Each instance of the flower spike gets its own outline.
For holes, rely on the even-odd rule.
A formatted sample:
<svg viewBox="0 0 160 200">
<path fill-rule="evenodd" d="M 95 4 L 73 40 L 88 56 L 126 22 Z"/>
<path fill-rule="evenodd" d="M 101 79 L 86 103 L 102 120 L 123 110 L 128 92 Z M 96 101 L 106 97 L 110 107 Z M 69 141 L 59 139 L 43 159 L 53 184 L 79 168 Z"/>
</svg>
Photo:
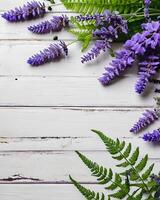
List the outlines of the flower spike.
<svg viewBox="0 0 160 200">
<path fill-rule="evenodd" d="M 61 29 L 69 25 L 69 20 L 67 16 L 65 15 L 61 15 L 63 16 L 53 16 L 51 20 L 49 21 L 44 21 L 36 25 L 35 25 L 28 27 L 28 30 L 34 33 L 39 34 L 44 34 L 52 32 L 57 32 L 63 30 Z"/>
<path fill-rule="evenodd" d="M 61 41 L 59 44 L 50 44 L 50 46 L 46 49 L 45 49 L 39 53 L 38 53 L 34 55 L 28 59 L 27 63 L 33 66 L 37 66 L 45 64 L 45 63 L 55 61 L 61 59 L 63 57 L 68 55 L 68 49 L 65 43 Z"/>
<path fill-rule="evenodd" d="M 30 20 L 38 18 L 43 17 L 46 12 L 45 5 L 46 4 L 35 1 L 31 1 L 33 2 L 27 2 L 27 4 L 26 4 L 21 7 L 16 8 L 13 10 L 8 11 L 2 14 L 1 16 L 5 19 L 10 22 L 16 22 Z"/>
</svg>

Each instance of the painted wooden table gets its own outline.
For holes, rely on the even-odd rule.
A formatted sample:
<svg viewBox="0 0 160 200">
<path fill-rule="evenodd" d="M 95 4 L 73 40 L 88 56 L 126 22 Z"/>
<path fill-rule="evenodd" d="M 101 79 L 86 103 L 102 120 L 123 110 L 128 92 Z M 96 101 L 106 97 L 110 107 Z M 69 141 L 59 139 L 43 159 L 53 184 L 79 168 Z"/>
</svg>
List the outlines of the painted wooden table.
<svg viewBox="0 0 160 200">
<path fill-rule="evenodd" d="M 69 57 L 57 63 L 53 63 L 37 68 L 33 68 L 26 64 L 27 57 L 49 45 L 54 35 L 37 36 L 27 31 L 27 26 L 41 21 L 42 19 L 30 22 L 15 24 L 9 24 L 1 18 L 0 21 L 0 200 L 82 200 L 83 198 L 70 183 L 68 176 L 70 174 L 79 181 L 96 190 L 101 190 L 99 186 L 95 184 L 95 179 L 91 177 L 87 168 L 83 165 L 74 152 L 74 150 L 79 150 L 83 152 L 91 158 L 100 163 L 110 167 L 114 164 L 109 155 L 105 152 L 104 147 L 96 136 L 89 130 L 92 128 L 98 129 L 103 131 L 114 138 L 118 137 L 127 141 L 132 142 L 133 146 L 140 146 L 142 155 L 149 152 L 150 162 L 156 162 L 156 168 L 158 171 L 160 159 L 159 148 L 142 142 L 141 135 L 133 136 L 128 132 L 131 126 L 145 109 L 153 107 L 154 103 L 152 91 L 149 95 L 139 97 L 133 92 L 136 79 L 136 70 L 130 71 L 116 83 L 106 88 L 102 87 L 96 79 L 102 74 L 104 66 L 107 66 L 111 59 L 107 54 L 103 55 L 92 64 L 82 65 L 80 61 L 80 44 L 74 44 L 69 47 Z M 22 5 L 25 1 L 19 0 L 0 0 L 0 12 L 3 12 L 18 5 Z M 64 31 L 58 34 L 60 39 L 62 39 L 69 43 L 74 40 L 73 36 Z M 62 12 L 66 12 L 62 6 L 56 6 L 53 10 L 57 16 Z M 149 129 L 158 128 L 158 122 Z M 52 17 L 50 13 L 46 18 Z M 73 13 L 68 13 L 69 17 Z"/>
</svg>

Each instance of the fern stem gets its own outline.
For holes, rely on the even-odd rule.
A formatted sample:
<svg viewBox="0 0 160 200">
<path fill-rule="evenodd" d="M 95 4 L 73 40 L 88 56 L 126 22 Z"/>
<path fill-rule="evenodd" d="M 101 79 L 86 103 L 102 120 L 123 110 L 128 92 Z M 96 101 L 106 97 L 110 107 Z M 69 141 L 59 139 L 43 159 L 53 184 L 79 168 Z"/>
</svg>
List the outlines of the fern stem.
<svg viewBox="0 0 160 200">
<path fill-rule="evenodd" d="M 54 6 L 64 5 L 61 3 L 57 3 L 59 4 L 53 4 L 49 6 L 51 7 L 56 7 Z"/>
<path fill-rule="evenodd" d="M 70 43 L 66 45 L 69 46 L 79 41 L 80 40 L 77 40 L 73 41 Z"/>
</svg>

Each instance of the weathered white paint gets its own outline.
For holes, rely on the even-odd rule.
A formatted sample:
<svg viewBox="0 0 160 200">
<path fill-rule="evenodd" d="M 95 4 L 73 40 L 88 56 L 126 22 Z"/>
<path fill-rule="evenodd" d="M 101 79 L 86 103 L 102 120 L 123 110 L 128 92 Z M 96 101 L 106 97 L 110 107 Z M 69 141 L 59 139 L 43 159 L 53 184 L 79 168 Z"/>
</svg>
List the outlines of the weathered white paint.
<svg viewBox="0 0 160 200">
<path fill-rule="evenodd" d="M 28 57 L 49 45 L 54 35 L 58 35 L 60 39 L 64 39 L 68 45 L 72 40 L 76 39 L 66 31 L 60 33 L 38 36 L 30 33 L 26 28 L 31 24 L 35 24 L 45 19 L 44 18 L 33 21 L 15 24 L 7 23 L 4 19 L 0 18 L 0 164 L 0 200 L 15 200 L 19 199 L 24 200 L 49 200 L 53 199 L 58 200 L 82 200 L 83 198 L 75 189 L 72 185 L 68 184 L 69 180 L 68 175 L 71 174 L 81 182 L 90 183 L 86 186 L 98 190 L 102 187 L 94 184 L 95 178 L 91 177 L 88 170 L 81 162 L 73 150 L 80 150 L 95 161 L 108 167 L 113 167 L 114 162 L 104 150 L 104 146 L 95 134 L 90 131 L 91 128 L 102 130 L 114 138 L 118 137 L 132 143 L 133 147 L 139 146 L 141 149 L 141 158 L 145 153 L 149 153 L 150 161 L 156 163 L 155 170 L 158 171 L 160 158 L 158 153 L 160 147 L 151 145 L 143 142 L 141 137 L 145 131 L 140 134 L 135 136 L 129 133 L 129 129 L 145 109 L 153 107 L 154 103 L 153 94 L 150 90 L 153 86 L 151 86 L 143 97 L 134 93 L 134 85 L 137 79 L 137 70 L 136 66 L 117 82 L 105 88 L 100 85 L 97 80 L 104 70 L 104 66 L 108 66 L 112 58 L 108 54 L 104 54 L 95 62 L 85 65 L 81 64 L 80 59 L 81 56 L 79 43 L 69 46 L 69 57 L 57 63 L 53 63 L 37 68 L 31 67 L 25 63 Z M 17 5 L 21 5 L 29 0 L 18 0 L 14 1 L 6 0 L 1 0 L 0 5 L 0 13 L 12 8 Z M 53 15 L 59 15 L 62 11 L 66 12 L 65 8 L 61 5 L 53 7 Z M 159 122 L 157 122 L 147 130 L 151 130 L 159 127 Z M 46 19 L 51 17 L 51 13 L 46 15 Z M 116 44 L 115 49 L 119 48 L 120 44 Z M 71 12 L 68 12 L 68 16 L 71 16 Z"/>
<path fill-rule="evenodd" d="M 8 137 L 12 138 L 17 137 L 68 137 L 87 137 L 91 138 L 93 135 L 89 130 L 92 128 L 96 128 L 105 132 L 111 133 L 115 137 L 130 137 L 135 136 L 128 132 L 131 127 L 138 118 L 143 114 L 140 113 L 144 112 L 145 108 L 136 108 L 131 109 L 123 108 L 99 108 L 91 107 L 93 108 L 77 107 L 68 107 L 64 108 L 59 107 L 47 108 L 20 108 L 9 107 L 5 108 L 0 108 L 0 119 L 1 123 L 0 130 L 0 137 Z M 157 126 L 158 127 L 159 122 L 157 121 L 154 125 L 150 127 L 150 130 Z"/>
<path fill-rule="evenodd" d="M 33 199 L 38 200 L 82 200 L 84 199 L 77 191 L 72 185 L 63 184 L 57 185 L 58 184 L 45 185 L 47 184 L 41 185 L 28 185 L 21 184 L 23 185 L 0 185 L 0 196 L 2 200 L 14 200 L 12 199 L 31 200 Z M 87 185 L 89 184 L 85 185 L 85 186 L 96 191 L 101 191 L 101 186 L 97 185 Z"/>
<path fill-rule="evenodd" d="M 48 77 L 44 78 L 38 77 L 23 77 L 21 76 L 16 79 L 13 77 L 1 77 L 0 82 L 0 105 L 3 106 L 9 105 L 10 106 L 18 105 L 21 106 L 125 106 L 123 107 L 132 106 L 151 106 L 154 104 L 153 95 L 153 87 L 151 92 L 150 90 L 150 94 L 142 96 L 135 94 L 134 89 L 134 84 L 136 80 L 136 77 L 126 77 L 122 80 L 119 80 L 118 84 L 113 84 L 107 88 L 102 86 L 98 82 L 96 77 Z"/>
<path fill-rule="evenodd" d="M 53 183 L 57 182 L 58 183 L 69 182 L 69 178 L 68 175 L 71 174 L 77 179 L 81 182 L 88 182 L 92 183 L 96 182 L 95 177 L 92 177 L 88 169 L 82 162 L 79 158 L 74 151 L 47 151 L 41 150 L 43 151 L 23 151 L 17 152 L 11 151 L 6 152 L 0 151 L 0 161 L 1 165 L 0 176 L 0 183 L 12 183 L 16 182 L 23 183 L 27 182 L 30 183 Z M 119 163 L 113 160 L 112 160 L 110 155 L 104 151 L 80 151 L 83 153 L 89 158 L 95 161 L 99 164 L 103 165 L 107 168 L 112 168 L 116 172 L 120 172 L 120 169 L 112 166 Z M 154 157 L 155 158 L 150 158 L 149 163 L 150 164 L 154 162 L 155 164 L 155 172 L 159 172 L 160 157 L 157 153 Z M 17 175 L 25 177 L 20 179 L 16 177 Z M 142 152 L 140 159 L 142 157 L 144 152 Z"/>
</svg>

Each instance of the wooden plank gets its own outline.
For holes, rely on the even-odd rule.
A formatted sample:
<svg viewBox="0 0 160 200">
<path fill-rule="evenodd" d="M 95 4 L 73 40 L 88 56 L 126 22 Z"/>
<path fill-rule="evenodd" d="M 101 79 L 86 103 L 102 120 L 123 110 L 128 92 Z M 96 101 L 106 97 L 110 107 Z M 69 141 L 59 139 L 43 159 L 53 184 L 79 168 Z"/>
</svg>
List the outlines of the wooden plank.
<svg viewBox="0 0 160 200">
<path fill-rule="evenodd" d="M 39 200 L 84 200 L 84 197 L 77 191 L 73 185 L 62 184 L 60 185 L 53 184 L 51 185 L 0 185 L 0 199 L 3 200 L 15 200 L 19 199 L 24 200 L 34 200 L 32 199 Z M 96 191 L 102 191 L 102 186 L 98 185 L 94 185 L 89 184 L 85 185 L 83 186 L 85 186 Z"/>
<path fill-rule="evenodd" d="M 41 50 L 48 47 L 51 42 L 47 41 L 0 41 L 0 53 L 1 57 L 0 70 L 0 75 L 3 76 L 23 76 L 21 75 L 28 76 L 82 76 L 86 76 L 86 77 L 90 76 L 98 78 L 104 71 L 104 67 L 108 65 L 113 58 L 108 55 L 108 53 L 102 55 L 92 63 L 84 64 L 81 63 L 81 57 L 83 53 L 79 52 L 81 47 L 79 43 L 76 43 L 69 46 L 69 56 L 59 62 L 51 63 L 38 67 L 32 67 L 26 63 L 27 59 L 34 54 L 39 52 Z M 68 41 L 65 43 L 69 44 L 73 41 Z M 128 72 L 132 74 L 136 72 L 130 71 Z M 119 44 L 114 46 L 118 49 Z M 6 54 L 7 56 L 8 59 L 6 59 Z"/>
<path fill-rule="evenodd" d="M 69 108 L 0 108 L 0 119 L 1 123 L 0 130 L 0 150 L 68 150 L 72 150 L 76 148 L 82 150 L 102 150 L 103 148 L 97 137 L 89 130 L 92 128 L 98 129 L 110 135 L 114 138 L 125 138 L 130 140 L 134 138 L 136 144 L 138 137 L 141 137 L 146 130 L 144 130 L 140 135 L 134 135 L 128 132 L 135 122 L 141 115 L 145 109 L 141 109 L 97 108 L 74 108 Z M 159 120 L 153 124 L 155 125 L 150 126 L 147 130 L 148 131 L 159 128 Z M 140 138 L 140 146 L 143 144 Z"/>
<path fill-rule="evenodd" d="M 72 151 L 76 150 L 83 151 L 93 151 L 100 152 L 104 150 L 104 146 L 101 140 L 97 137 L 89 137 L 91 138 L 83 137 L 85 138 L 74 137 L 68 136 L 70 137 L 57 137 L 47 138 L 43 137 L 39 138 L 4 138 L 0 138 L 0 151 L 8 152 L 12 152 L 31 151 L 36 152 L 41 151 L 39 152 L 54 151 Z M 139 137 L 133 136 L 133 135 L 129 137 L 124 136 L 120 136 L 118 137 L 121 141 L 125 141 L 124 140 L 128 143 L 130 142 L 135 147 L 139 146 L 140 147 L 143 154 L 148 153 L 151 158 L 155 158 L 155 151 L 159 151 L 160 147 L 156 146 L 154 148 L 154 145 L 143 141 L 141 137 L 143 136 L 139 134 Z M 115 137 L 114 137 L 111 133 L 106 135 L 110 136 L 114 139 Z M 92 134 L 91 132 L 92 136 L 96 136 Z"/>
<path fill-rule="evenodd" d="M 131 127 L 137 120 L 141 115 L 145 108 L 141 109 L 121 108 L 87 108 L 83 107 L 57 108 L 7 108 L 0 108 L 0 119 L 1 123 L 0 130 L 0 137 L 6 137 L 13 138 L 18 137 L 22 138 L 29 137 L 33 138 L 48 137 L 54 138 L 59 137 L 77 137 L 82 138 L 86 137 L 90 138 L 94 136 L 90 131 L 91 127 L 92 128 L 98 129 L 113 135 L 113 137 L 129 137 L 133 136 L 129 132 Z M 158 127 L 159 122 L 157 121 L 154 126 L 150 126 L 148 130 Z"/>
<path fill-rule="evenodd" d="M 63 106 L 125 106 L 123 107 L 132 106 L 130 107 L 139 106 L 152 106 L 154 101 L 153 98 L 153 88 L 149 95 L 142 96 L 138 95 L 134 92 L 134 84 L 137 78 L 133 76 L 131 77 L 127 77 L 122 80 L 119 80 L 118 84 L 113 84 L 106 88 L 102 86 L 95 77 L 56 77 L 52 78 L 50 77 L 46 78 L 24 77 L 20 77 L 16 79 L 12 77 L 1 77 L 0 82 L 0 106 Z"/>
<path fill-rule="evenodd" d="M 3 183 L 45 183 L 60 183 L 69 181 L 68 175 L 71 174 L 75 177 L 77 177 L 79 181 L 89 183 L 87 182 L 93 183 L 95 182 L 95 178 L 91 176 L 87 168 L 80 160 L 76 154 L 72 151 L 65 152 L 63 151 L 47 151 L 35 152 L 31 151 L 23 152 L 4 152 L 0 151 L 0 161 L 1 165 L 0 176 L 0 182 Z M 83 152 L 86 156 L 100 164 L 106 166 L 107 168 L 112 167 L 113 170 L 119 172 L 120 168 L 113 167 L 117 162 L 110 158 L 112 157 L 104 151 L 98 152 L 90 151 L 86 151 L 88 152 Z M 155 163 L 155 173 L 158 173 L 159 170 L 160 158 L 158 154 L 156 156 L 154 153 L 154 158 L 150 158 L 149 163 Z M 143 153 L 140 155 L 143 156 Z"/>
</svg>

